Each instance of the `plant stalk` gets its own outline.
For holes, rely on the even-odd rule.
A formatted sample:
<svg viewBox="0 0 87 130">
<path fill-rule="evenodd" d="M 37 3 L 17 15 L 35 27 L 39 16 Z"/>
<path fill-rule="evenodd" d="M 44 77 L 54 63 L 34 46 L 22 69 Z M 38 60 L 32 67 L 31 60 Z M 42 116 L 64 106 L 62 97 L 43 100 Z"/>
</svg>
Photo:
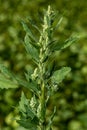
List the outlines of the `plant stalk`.
<svg viewBox="0 0 87 130">
<path fill-rule="evenodd" d="M 41 123 L 40 127 L 41 125 L 41 130 L 46 130 L 46 108 L 45 97 L 46 99 L 45 89 L 46 85 L 45 87 L 45 77 L 44 79 L 45 68 L 44 64 L 42 60 L 42 58 L 44 55 L 43 51 L 41 50 L 43 50 L 43 46 L 42 45 L 40 52 L 40 60 L 39 64 L 40 78 L 40 83 L 41 93 L 40 97 L 41 111 L 41 120 L 40 125 Z"/>
<path fill-rule="evenodd" d="M 41 112 L 42 122 L 42 126 L 41 130 L 45 130 L 45 123 L 46 125 L 45 120 L 46 114 L 46 110 L 45 97 L 45 85 L 43 81 L 41 88 L 42 89 L 41 92 L 42 92 L 41 99 Z"/>
</svg>

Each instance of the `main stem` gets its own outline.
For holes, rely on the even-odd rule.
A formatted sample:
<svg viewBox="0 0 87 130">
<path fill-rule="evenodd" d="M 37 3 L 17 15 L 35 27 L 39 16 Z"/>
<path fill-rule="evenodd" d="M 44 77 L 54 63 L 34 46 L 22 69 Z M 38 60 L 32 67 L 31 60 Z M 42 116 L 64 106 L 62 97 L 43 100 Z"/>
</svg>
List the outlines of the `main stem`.
<svg viewBox="0 0 87 130">
<path fill-rule="evenodd" d="M 40 121 L 41 126 L 41 130 L 46 130 L 46 97 L 47 99 L 46 95 L 47 96 L 45 92 L 46 92 L 46 83 L 45 78 L 46 68 L 45 63 L 47 60 L 47 59 L 49 52 L 47 46 L 51 40 L 51 32 L 52 26 L 51 28 L 52 21 L 51 17 L 52 17 L 51 15 L 53 14 L 53 10 L 52 12 L 50 7 L 49 5 L 48 10 L 45 15 L 44 18 L 43 30 L 41 36 L 39 40 L 40 45 L 41 49 L 40 47 L 40 52 L 39 59 L 40 57 L 39 61 L 40 60 L 39 64 L 40 78 L 41 95 L 40 97 L 41 111 L 41 123 Z"/>
<path fill-rule="evenodd" d="M 41 96 L 41 111 L 42 123 L 41 130 L 45 130 L 46 126 L 45 127 L 46 122 L 45 124 L 46 111 L 45 100 L 45 85 L 43 81 L 41 88 L 42 95 Z"/>
<path fill-rule="evenodd" d="M 40 73 L 40 80 L 41 94 L 40 98 L 41 110 L 41 120 L 40 125 L 41 123 L 40 127 L 41 125 L 41 130 L 46 130 L 46 118 L 45 120 L 46 116 L 46 109 L 45 96 L 45 86 L 44 73 L 45 68 L 44 67 L 44 63 L 40 61 L 42 60 L 40 59 L 39 67 Z M 41 55 L 44 55 L 42 53 L 41 51 Z"/>
</svg>

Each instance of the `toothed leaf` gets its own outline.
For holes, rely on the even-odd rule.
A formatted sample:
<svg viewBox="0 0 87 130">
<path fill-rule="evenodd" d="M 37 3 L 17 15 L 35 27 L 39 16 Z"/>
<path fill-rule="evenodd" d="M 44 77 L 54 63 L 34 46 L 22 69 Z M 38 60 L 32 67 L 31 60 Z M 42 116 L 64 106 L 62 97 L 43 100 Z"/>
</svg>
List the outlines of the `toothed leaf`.
<svg viewBox="0 0 87 130">
<path fill-rule="evenodd" d="M 62 80 L 66 77 L 64 76 L 68 76 L 66 75 L 70 72 L 71 68 L 69 67 L 64 67 L 59 70 L 56 70 L 53 74 L 51 78 L 51 79 L 53 83 L 58 83 L 58 85 L 61 81 L 62 83 Z"/>
<path fill-rule="evenodd" d="M 22 126 L 29 129 L 30 128 L 32 130 L 36 130 L 38 122 L 38 119 L 35 114 L 31 108 L 29 104 L 29 100 L 25 97 L 24 93 L 22 91 L 21 99 L 19 103 L 19 110 L 21 114 L 20 120 L 17 120 L 18 123 Z"/>
<path fill-rule="evenodd" d="M 19 110 L 25 112 L 26 111 L 25 106 L 26 105 L 28 105 L 29 101 L 25 96 L 23 92 L 22 92 L 20 101 L 19 102 Z"/>
<path fill-rule="evenodd" d="M 17 84 L 13 81 L 5 77 L 4 75 L 0 74 L 0 88 L 3 89 L 16 88 L 18 87 L 18 84 Z"/>
<path fill-rule="evenodd" d="M 6 77 L 10 79 L 15 80 L 15 75 L 7 68 L 2 64 L 0 64 L 0 70 L 1 74 L 5 75 Z"/>
</svg>

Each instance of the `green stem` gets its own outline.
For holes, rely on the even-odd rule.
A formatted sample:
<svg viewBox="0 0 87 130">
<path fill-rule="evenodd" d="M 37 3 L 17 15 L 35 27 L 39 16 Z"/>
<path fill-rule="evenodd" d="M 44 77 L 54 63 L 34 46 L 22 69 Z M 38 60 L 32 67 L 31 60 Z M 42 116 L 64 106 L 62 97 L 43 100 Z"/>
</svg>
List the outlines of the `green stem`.
<svg viewBox="0 0 87 130">
<path fill-rule="evenodd" d="M 45 127 L 46 122 L 45 124 L 46 111 L 45 100 L 45 86 L 43 81 L 42 85 L 42 89 L 41 87 L 42 91 L 40 92 L 42 92 L 41 99 L 41 115 L 42 119 L 41 130 L 45 130 L 46 126 Z"/>
<path fill-rule="evenodd" d="M 41 123 L 40 127 L 41 125 L 41 130 L 46 130 L 46 109 L 45 96 L 46 96 L 45 93 L 45 85 L 44 74 L 45 68 L 43 67 L 45 67 L 42 61 L 40 60 L 39 66 L 40 74 L 40 81 L 41 93 L 40 97 L 41 111 L 41 117 L 40 115 L 41 119 L 39 120 L 41 120 L 40 125 Z M 42 55 L 43 55 L 42 51 L 41 54 Z"/>
<path fill-rule="evenodd" d="M 41 100 L 41 107 L 42 109 L 41 114 L 43 122 L 44 124 L 45 118 L 45 107 L 46 109 L 45 102 L 45 86 L 43 81 L 42 86 L 41 90 L 42 88 L 41 93 L 42 91 Z"/>
</svg>

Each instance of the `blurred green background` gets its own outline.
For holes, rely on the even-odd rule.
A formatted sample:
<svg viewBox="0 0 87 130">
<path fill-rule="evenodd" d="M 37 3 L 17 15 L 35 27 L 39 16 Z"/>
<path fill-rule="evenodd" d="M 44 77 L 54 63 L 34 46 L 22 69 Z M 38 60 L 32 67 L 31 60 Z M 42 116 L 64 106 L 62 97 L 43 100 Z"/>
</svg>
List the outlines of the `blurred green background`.
<svg viewBox="0 0 87 130">
<path fill-rule="evenodd" d="M 56 57 L 58 61 L 56 65 L 58 68 L 62 66 L 69 66 L 73 69 L 72 70 L 68 76 L 60 86 L 58 92 L 54 95 L 49 103 L 48 108 L 48 115 L 56 103 L 57 109 L 57 113 L 54 119 L 53 130 L 87 130 L 87 0 L 47 0 L 0 0 L 0 63 L 2 63 L 12 70 L 15 73 L 23 75 L 25 70 L 31 68 L 29 67 L 34 66 L 32 63 L 31 57 L 27 56 L 26 52 L 22 43 L 23 43 L 24 35 L 25 34 L 22 27 L 20 23 L 21 19 L 26 19 L 29 15 L 34 21 L 35 19 L 36 24 L 39 26 L 40 17 L 43 17 L 43 13 L 42 13 L 45 8 L 46 10 L 49 3 L 54 9 L 59 11 L 60 12 L 58 13 L 63 15 L 63 20 L 60 27 L 59 28 L 55 35 L 59 39 L 65 39 L 69 37 L 70 35 L 74 34 L 80 36 L 80 40 L 76 43 L 72 45 L 61 53 L 61 54 Z M 18 110 L 15 108 L 18 106 L 18 102 L 20 99 L 20 95 L 22 90 L 25 91 L 26 95 L 30 95 L 32 94 L 26 92 L 28 91 L 20 87 L 16 89 L 0 90 L 0 130 L 24 130 L 26 129 L 22 128 L 15 123 L 15 119 L 18 115 Z"/>
</svg>

